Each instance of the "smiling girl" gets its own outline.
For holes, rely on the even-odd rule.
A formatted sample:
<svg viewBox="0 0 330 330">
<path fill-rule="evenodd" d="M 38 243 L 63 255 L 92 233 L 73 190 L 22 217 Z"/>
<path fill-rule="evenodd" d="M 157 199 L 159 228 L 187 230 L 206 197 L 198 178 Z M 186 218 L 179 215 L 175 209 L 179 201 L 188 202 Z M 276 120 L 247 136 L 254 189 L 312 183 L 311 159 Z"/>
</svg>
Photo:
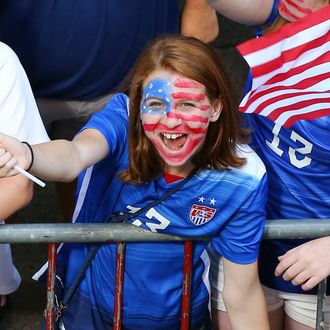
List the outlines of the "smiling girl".
<svg viewBox="0 0 330 330">
<path fill-rule="evenodd" d="M 128 222 L 154 232 L 191 236 L 210 236 L 213 249 L 224 257 L 225 281 L 224 300 L 235 329 L 268 329 L 268 324 L 264 299 L 258 278 L 256 261 L 265 221 L 266 177 L 264 166 L 254 152 L 243 143 L 244 132 L 239 128 L 239 115 L 234 109 L 230 85 L 219 64 L 215 53 L 197 39 L 174 36 L 159 38 L 147 48 L 137 63 L 131 81 L 129 96 L 119 93 L 112 97 L 103 111 L 97 113 L 72 141 L 59 140 L 33 146 L 34 161 L 31 172 L 48 180 L 71 180 L 80 174 L 77 204 L 73 221 L 81 222 L 106 222 L 112 214 L 131 213 L 157 200 L 192 173 L 190 180 L 176 192 L 160 203 L 128 221 Z M 127 243 L 123 300 L 123 328 L 128 329 L 179 329 L 181 296 L 183 275 L 183 243 L 149 243 Z M 104 243 L 99 249 L 80 286 L 62 317 L 62 329 L 111 329 L 113 322 L 115 263 L 116 245 Z M 191 318 L 190 329 L 205 329 L 209 316 L 209 285 L 208 281 L 209 259 L 207 249 L 208 241 L 195 241 L 192 259 Z M 16 163 L 27 169 L 32 161 L 31 150 L 19 141 L 0 133 L 0 176 L 16 174 L 11 167 Z M 66 246 L 66 255 L 59 253 L 59 266 L 67 265 L 65 283 L 69 287 L 88 249 L 83 243 Z"/>
</svg>

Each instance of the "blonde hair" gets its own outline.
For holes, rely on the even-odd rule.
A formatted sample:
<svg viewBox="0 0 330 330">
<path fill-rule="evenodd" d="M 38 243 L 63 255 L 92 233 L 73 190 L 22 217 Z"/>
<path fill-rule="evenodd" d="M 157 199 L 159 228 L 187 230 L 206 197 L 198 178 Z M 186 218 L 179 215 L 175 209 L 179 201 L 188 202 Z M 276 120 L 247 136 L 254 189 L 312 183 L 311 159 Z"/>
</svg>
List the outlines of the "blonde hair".
<svg viewBox="0 0 330 330">
<path fill-rule="evenodd" d="M 288 21 L 282 17 L 278 15 L 278 16 L 274 22 L 269 26 L 266 27 L 263 32 L 264 35 L 268 34 L 272 32 L 274 32 L 278 30 L 283 26 L 288 23 L 290 22 Z"/>
</svg>

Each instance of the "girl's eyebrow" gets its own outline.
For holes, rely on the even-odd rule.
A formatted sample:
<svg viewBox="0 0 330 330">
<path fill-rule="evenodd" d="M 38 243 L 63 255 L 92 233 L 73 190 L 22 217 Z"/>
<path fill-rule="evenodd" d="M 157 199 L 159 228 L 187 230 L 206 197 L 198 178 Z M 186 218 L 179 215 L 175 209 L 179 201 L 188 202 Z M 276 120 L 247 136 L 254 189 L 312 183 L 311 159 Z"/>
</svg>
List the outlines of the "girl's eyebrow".
<svg viewBox="0 0 330 330">
<path fill-rule="evenodd" d="M 176 92 L 178 93 L 173 93 L 171 94 L 174 100 L 175 99 L 184 99 L 198 101 L 204 101 L 205 99 L 205 94 L 192 93 L 180 92 Z"/>
</svg>

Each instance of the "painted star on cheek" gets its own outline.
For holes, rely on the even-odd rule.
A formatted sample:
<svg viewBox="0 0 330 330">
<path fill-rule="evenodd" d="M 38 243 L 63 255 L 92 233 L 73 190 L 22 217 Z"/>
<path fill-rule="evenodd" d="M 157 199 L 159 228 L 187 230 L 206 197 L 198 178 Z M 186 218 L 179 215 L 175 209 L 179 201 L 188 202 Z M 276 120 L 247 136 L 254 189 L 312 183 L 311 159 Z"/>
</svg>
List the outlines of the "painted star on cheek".
<svg viewBox="0 0 330 330">
<path fill-rule="evenodd" d="M 144 89 L 143 94 L 143 99 L 141 105 L 141 114 L 149 114 L 164 115 L 170 111 L 171 107 L 170 89 L 171 83 L 170 79 L 165 79 L 157 78 L 149 82 Z"/>
</svg>

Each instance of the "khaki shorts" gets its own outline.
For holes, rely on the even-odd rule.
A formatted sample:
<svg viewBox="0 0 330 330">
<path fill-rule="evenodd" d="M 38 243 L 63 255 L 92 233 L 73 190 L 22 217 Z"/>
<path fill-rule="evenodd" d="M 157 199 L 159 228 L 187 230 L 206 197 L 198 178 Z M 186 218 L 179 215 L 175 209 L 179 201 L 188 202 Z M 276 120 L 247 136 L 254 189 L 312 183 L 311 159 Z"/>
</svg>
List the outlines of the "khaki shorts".
<svg viewBox="0 0 330 330">
<path fill-rule="evenodd" d="M 71 140 L 76 134 L 88 121 L 92 114 L 101 110 L 104 108 L 112 94 L 111 92 L 110 94 L 104 95 L 96 99 L 86 101 L 66 100 L 39 98 L 36 100 L 41 117 L 51 139 L 66 139 Z"/>
<path fill-rule="evenodd" d="M 272 311 L 284 306 L 285 313 L 291 318 L 296 321 L 312 328 L 315 328 L 316 321 L 317 299 L 317 295 L 297 294 L 284 292 L 271 289 L 267 287 L 263 286 L 265 296 L 267 305 L 268 311 Z M 223 265 L 222 258 L 212 250 L 209 247 L 208 251 L 211 261 L 210 276 L 211 296 L 212 308 L 223 311 L 227 311 L 226 310 L 222 297 L 223 285 Z M 325 325 L 324 329 L 329 330 L 330 328 L 330 297 L 326 297 L 325 310 Z"/>
</svg>

